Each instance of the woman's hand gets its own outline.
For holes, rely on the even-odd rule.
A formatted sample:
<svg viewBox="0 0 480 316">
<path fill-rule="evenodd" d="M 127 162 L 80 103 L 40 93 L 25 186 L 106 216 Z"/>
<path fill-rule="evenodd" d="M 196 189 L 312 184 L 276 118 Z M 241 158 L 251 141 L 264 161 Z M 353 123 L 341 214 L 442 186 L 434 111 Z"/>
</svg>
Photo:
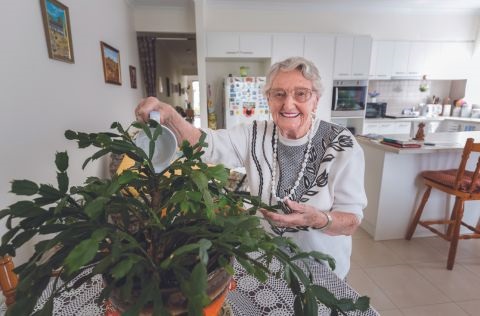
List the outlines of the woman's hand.
<svg viewBox="0 0 480 316">
<path fill-rule="evenodd" d="M 272 224 L 281 227 L 289 227 L 306 226 L 314 228 L 318 228 L 323 227 L 327 224 L 328 220 L 327 216 L 322 212 L 314 207 L 309 205 L 303 204 L 286 199 L 285 202 L 287 206 L 291 209 L 292 213 L 288 214 L 282 214 L 276 213 L 263 209 L 261 211 L 265 218 L 272 222 Z M 356 215 L 355 214 L 339 211 L 329 212 L 330 216 L 331 214 L 332 221 L 331 225 L 323 232 L 329 235 L 352 235 L 360 223 Z"/>
<path fill-rule="evenodd" d="M 145 122 L 148 121 L 150 112 L 154 111 L 158 111 L 160 114 L 160 123 L 163 124 L 168 125 L 168 122 L 175 118 L 175 115 L 181 116 L 177 113 L 173 107 L 168 104 L 161 101 L 154 97 L 149 97 L 142 100 L 137 106 L 135 110 L 135 115 L 137 120 Z"/>
<path fill-rule="evenodd" d="M 287 199 L 285 202 L 292 212 L 293 213 L 288 214 L 284 214 L 278 213 L 273 212 L 262 209 L 261 211 L 265 217 L 277 226 L 282 227 L 311 226 L 313 227 L 317 226 L 320 227 L 326 223 L 326 218 L 321 217 L 325 217 L 320 211 L 309 205 L 303 204 Z"/>
<path fill-rule="evenodd" d="M 145 122 L 148 121 L 150 112 L 157 111 L 160 113 L 160 124 L 164 125 L 171 129 L 175 135 L 179 144 L 186 140 L 192 145 L 196 144 L 199 140 L 201 135 L 201 131 L 188 122 L 170 105 L 161 101 L 154 97 L 149 97 L 141 100 L 135 110 L 136 120 Z"/>
</svg>

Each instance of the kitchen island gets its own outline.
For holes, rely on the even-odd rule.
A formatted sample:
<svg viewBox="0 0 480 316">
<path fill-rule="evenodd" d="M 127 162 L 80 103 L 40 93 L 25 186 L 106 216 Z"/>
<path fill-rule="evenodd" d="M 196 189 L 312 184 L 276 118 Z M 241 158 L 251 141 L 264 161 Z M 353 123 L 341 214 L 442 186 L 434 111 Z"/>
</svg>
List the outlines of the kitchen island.
<svg viewBox="0 0 480 316">
<path fill-rule="evenodd" d="M 364 211 L 364 217 L 361 225 L 375 240 L 404 239 L 407 228 L 424 192 L 425 187 L 419 176 L 420 171 L 429 170 L 452 169 L 458 167 L 465 142 L 467 138 L 472 137 L 476 142 L 480 142 L 480 132 L 456 132 L 452 133 L 439 133 L 427 134 L 425 143 L 431 144 L 416 148 L 398 148 L 382 144 L 378 141 L 371 140 L 363 137 L 356 137 L 365 154 L 365 188 L 368 200 L 368 204 Z M 429 200 L 425 208 L 422 218 L 439 219 L 450 214 L 454 200 L 438 190 L 432 190 Z M 480 202 L 465 202 L 465 210 L 464 221 L 475 226 L 480 214 Z M 418 226 L 413 237 L 433 235 L 430 231 Z M 385 135 L 385 137 L 407 140 L 410 135 Z M 467 168 L 471 170 L 475 168 L 476 156 L 472 155 Z"/>
</svg>

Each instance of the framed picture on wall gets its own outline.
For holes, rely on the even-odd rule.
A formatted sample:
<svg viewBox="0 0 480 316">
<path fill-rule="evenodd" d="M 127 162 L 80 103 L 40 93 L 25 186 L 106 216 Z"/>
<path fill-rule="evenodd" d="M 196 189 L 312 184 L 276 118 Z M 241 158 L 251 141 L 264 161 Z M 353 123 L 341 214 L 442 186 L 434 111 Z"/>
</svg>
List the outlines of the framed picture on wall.
<svg viewBox="0 0 480 316">
<path fill-rule="evenodd" d="M 129 68 L 130 79 L 131 87 L 132 88 L 136 89 L 137 87 L 137 82 L 136 67 L 130 65 Z"/>
<path fill-rule="evenodd" d="M 101 46 L 101 50 L 102 56 L 103 66 L 105 82 L 114 84 L 121 85 L 121 78 L 120 59 L 120 55 L 119 51 L 111 46 L 103 42 L 100 42 Z"/>
<path fill-rule="evenodd" d="M 170 84 L 170 80 L 167 76 L 166 78 L 166 93 L 167 97 L 170 97 L 171 89 Z"/>
<path fill-rule="evenodd" d="M 181 90 L 182 90 L 181 83 L 178 83 L 178 93 L 180 97 L 182 95 Z"/>
<path fill-rule="evenodd" d="M 49 58 L 58 60 L 70 63 L 74 63 L 74 57 L 72 39 L 71 33 L 69 12 L 68 7 L 56 0 L 40 0 L 44 29 L 45 31 Z"/>
<path fill-rule="evenodd" d="M 174 87 L 174 92 L 177 93 L 179 92 L 179 88 L 178 84 L 173 85 Z"/>
</svg>

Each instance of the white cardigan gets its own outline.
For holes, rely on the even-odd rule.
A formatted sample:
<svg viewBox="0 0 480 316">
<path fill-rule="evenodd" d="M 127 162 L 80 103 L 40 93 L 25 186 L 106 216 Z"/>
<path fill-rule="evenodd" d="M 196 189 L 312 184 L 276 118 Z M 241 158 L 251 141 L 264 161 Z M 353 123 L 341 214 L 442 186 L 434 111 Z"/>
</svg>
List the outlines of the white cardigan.
<svg viewBox="0 0 480 316">
<path fill-rule="evenodd" d="M 363 152 L 353 136 L 346 128 L 324 121 L 316 120 L 314 126 L 311 152 L 302 184 L 297 190 L 296 200 L 305 203 L 323 211 L 340 211 L 353 213 L 361 220 L 363 216 L 362 210 L 366 205 L 366 197 L 364 187 L 364 157 Z M 208 146 L 203 157 L 204 162 L 216 164 L 221 163 L 230 168 L 245 167 L 251 195 L 261 196 L 263 202 L 270 204 L 275 204 L 275 199 L 271 196 L 273 156 L 273 139 L 275 127 L 273 121 L 255 121 L 250 125 L 241 124 L 227 130 L 216 130 L 204 129 L 207 135 L 206 141 Z M 351 236 L 330 236 L 320 231 L 311 229 L 292 229 L 282 233 L 285 237 L 290 237 L 305 251 L 316 250 L 330 255 L 336 259 L 336 267 L 334 271 L 340 278 L 344 279 L 350 267 L 351 245 Z M 278 141 L 288 146 L 298 146 L 304 144 L 308 141 L 308 136 L 294 140 L 283 138 L 280 133 Z M 265 228 L 273 233 L 280 233 L 278 228 L 271 229 L 270 225 L 265 221 Z M 295 163 L 301 164 L 302 160 Z"/>
</svg>

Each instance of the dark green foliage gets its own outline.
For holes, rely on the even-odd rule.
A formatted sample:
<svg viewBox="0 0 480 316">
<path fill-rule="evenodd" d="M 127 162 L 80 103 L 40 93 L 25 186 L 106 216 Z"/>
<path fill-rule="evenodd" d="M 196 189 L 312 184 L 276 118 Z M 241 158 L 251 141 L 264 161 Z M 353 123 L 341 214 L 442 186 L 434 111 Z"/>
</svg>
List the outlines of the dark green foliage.
<svg viewBox="0 0 480 316">
<path fill-rule="evenodd" d="M 7 217 L 7 233 L 1 238 L 0 255 L 15 255 L 15 250 L 38 235 L 54 234 L 53 238 L 36 243 L 34 254 L 28 262 L 16 268 L 20 281 L 17 291 L 17 302 L 9 311 L 9 315 L 30 315 L 37 301 L 51 278 L 52 269 L 61 268 L 60 278 L 66 282 L 56 289 L 39 314 L 51 315 L 54 296 L 68 289 L 68 283 L 88 266 L 94 264 L 93 271 L 73 285 L 77 286 L 97 274 L 103 274 L 109 285 L 102 290 L 100 299 L 107 298 L 115 286 L 123 299 L 132 301 L 132 292 L 137 299 L 126 315 L 135 315 L 145 306 L 151 306 L 157 314 L 167 314 L 162 299 L 162 289 L 178 285 L 187 298 L 189 315 L 202 315 L 202 307 L 209 303 L 206 291 L 208 273 L 220 266 L 233 273 L 230 257 L 235 257 L 246 270 L 261 281 L 266 281 L 269 272 L 266 264 L 275 256 L 285 267 L 284 278 L 297 296 L 294 309 L 297 315 L 316 315 L 318 301 L 330 307 L 334 314 L 356 309 L 364 310 L 368 309 L 368 298 L 361 298 L 356 301 L 336 298 L 323 287 L 311 284 L 310 276 L 292 262 L 309 258 L 327 261 L 333 268 L 334 262 L 331 257 L 316 252 L 304 253 L 289 239 L 271 236 L 262 229 L 259 218 L 253 215 L 258 207 L 271 208 L 262 204 L 258 198 L 239 195 L 224 189 L 229 173 L 223 166 L 209 166 L 201 161 L 203 147 L 207 146 L 204 135 L 198 144 L 191 146 L 185 142 L 181 145 L 183 156 L 172 163 L 169 168 L 161 173 L 155 173 L 151 160 L 153 148 L 147 153 L 135 145 L 129 133 L 132 126 L 144 131 L 153 144 L 162 131 L 158 123 L 150 120 L 149 124 L 135 123 L 126 130 L 117 122 L 111 126 L 116 132 L 97 133 L 65 132 L 66 138 L 77 142 L 80 148 L 91 147 L 99 148 L 83 165 L 110 153 L 126 155 L 135 161 L 134 167 L 109 179 L 89 177 L 83 186 L 70 187 L 67 173 L 68 157 L 66 152 L 56 153 L 57 187 L 25 180 L 12 181 L 12 193 L 31 197 L 11 205 L 0 212 L 0 218 Z M 260 250 L 264 255 L 253 260 L 247 253 Z M 242 207 L 246 201 L 253 207 L 246 210 Z"/>
</svg>

